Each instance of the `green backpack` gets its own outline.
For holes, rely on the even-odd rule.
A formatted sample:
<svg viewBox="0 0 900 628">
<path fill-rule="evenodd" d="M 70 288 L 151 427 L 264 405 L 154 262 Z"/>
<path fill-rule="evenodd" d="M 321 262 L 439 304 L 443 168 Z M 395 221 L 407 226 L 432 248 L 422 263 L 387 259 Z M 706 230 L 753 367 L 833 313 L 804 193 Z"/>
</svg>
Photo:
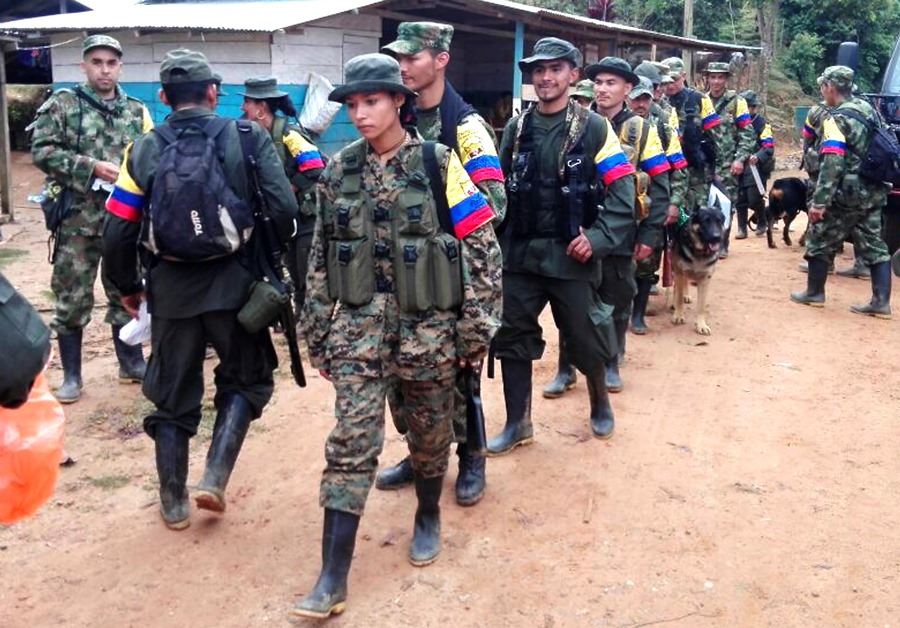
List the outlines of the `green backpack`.
<svg viewBox="0 0 900 628">
<path fill-rule="evenodd" d="M 25 403 L 35 379 L 44 367 L 48 359 L 50 350 L 50 331 L 37 312 L 22 295 L 20 295 L 0 272 L 0 407 L 15 408 Z"/>
</svg>

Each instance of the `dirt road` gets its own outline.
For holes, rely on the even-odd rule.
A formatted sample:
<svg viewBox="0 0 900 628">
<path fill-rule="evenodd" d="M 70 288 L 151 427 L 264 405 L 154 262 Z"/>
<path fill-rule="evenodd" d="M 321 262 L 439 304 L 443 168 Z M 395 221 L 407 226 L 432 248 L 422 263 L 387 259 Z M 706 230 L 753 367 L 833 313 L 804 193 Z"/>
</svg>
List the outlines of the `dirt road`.
<svg viewBox="0 0 900 628">
<path fill-rule="evenodd" d="M 453 503 L 454 458 L 443 496 L 443 553 L 435 565 L 419 570 L 406 563 L 415 501 L 412 491 L 371 493 L 351 574 L 348 610 L 329 626 L 485 626 L 568 627 L 896 626 L 900 621 L 900 535 L 896 522 L 900 484 L 900 397 L 895 365 L 900 348 L 897 324 L 852 315 L 848 306 L 869 299 L 868 282 L 829 277 L 824 311 L 791 304 L 786 295 L 804 284 L 798 248 L 767 251 L 764 239 L 733 242 L 731 257 L 720 265 L 712 289 L 709 339 L 693 332 L 693 309 L 686 326 L 673 327 L 665 314 L 665 295 L 651 299 L 650 335 L 628 338 L 624 391 L 613 398 L 617 430 L 609 442 L 593 440 L 586 422 L 587 396 L 583 381 L 560 401 L 543 400 L 537 391 L 551 376 L 556 357 L 555 333 L 547 333 L 548 351 L 535 370 L 535 445 L 488 463 L 488 491 L 482 503 L 466 510 Z M 313 625 L 287 619 L 289 607 L 314 584 L 320 561 L 321 512 L 317 503 L 324 440 L 332 424 L 333 389 L 316 375 L 302 391 L 281 371 L 273 404 L 253 427 L 228 490 L 228 513 L 222 518 L 195 510 L 189 531 L 167 532 L 158 519 L 152 442 L 140 432 L 140 416 L 148 408 L 137 387 L 118 385 L 109 332 L 98 312 L 87 334 L 84 398 L 68 408 L 67 447 L 78 463 L 62 470 L 56 495 L 34 519 L 0 531 L 0 625 L 11 628 L 58 626 L 154 626 L 227 627 Z M 35 302 L 49 309 L 49 272 L 39 211 L 24 201 L 40 181 L 23 155 L 16 155 L 17 224 L 3 226 L 3 271 Z M 484 384 L 490 434 L 503 426 L 501 385 L 499 379 Z M 210 432 L 208 423 L 192 444 L 190 484 L 199 480 Z M 406 447 L 390 426 L 382 464 L 396 462 Z"/>
</svg>

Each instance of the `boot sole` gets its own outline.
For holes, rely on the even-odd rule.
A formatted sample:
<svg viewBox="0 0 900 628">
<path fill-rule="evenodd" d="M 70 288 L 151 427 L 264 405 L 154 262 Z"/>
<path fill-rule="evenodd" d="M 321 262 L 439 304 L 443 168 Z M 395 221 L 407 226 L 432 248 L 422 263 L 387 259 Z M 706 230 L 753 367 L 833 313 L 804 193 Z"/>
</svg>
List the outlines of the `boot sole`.
<svg viewBox="0 0 900 628">
<path fill-rule="evenodd" d="M 125 377 L 119 376 L 118 380 L 120 384 L 141 384 L 143 380 L 135 378 L 129 377 Z"/>
<path fill-rule="evenodd" d="M 440 552 L 434 556 L 430 558 L 422 560 L 417 560 L 408 555 L 408 559 L 410 564 L 416 567 L 422 567 L 427 566 L 433 563 L 437 560 L 440 555 Z"/>
<path fill-rule="evenodd" d="M 181 521 L 172 523 L 164 520 L 164 522 L 167 528 L 174 531 L 181 531 L 189 528 L 191 523 L 189 518 Z"/>
<path fill-rule="evenodd" d="M 566 385 L 561 392 L 551 391 L 542 390 L 542 397 L 549 399 L 554 399 L 562 397 L 565 393 L 575 388 L 577 383 L 573 382 L 573 383 Z"/>
<path fill-rule="evenodd" d="M 868 316 L 873 317 L 880 320 L 892 320 L 892 315 L 890 314 L 877 313 L 863 312 L 850 308 L 851 312 L 856 314 Z"/>
<path fill-rule="evenodd" d="M 319 612 L 307 609 L 297 608 L 296 607 L 291 610 L 291 615 L 298 617 L 302 617 L 314 619 L 326 619 L 332 615 L 340 615 L 346 610 L 346 602 L 341 602 L 331 607 L 328 611 Z"/>
<path fill-rule="evenodd" d="M 602 440 L 607 440 L 611 439 L 614 434 L 614 432 L 610 432 L 610 433 L 604 435 L 600 435 L 593 432 L 592 433 L 592 434 L 595 439 Z"/>
<path fill-rule="evenodd" d="M 475 505 L 483 499 L 485 492 L 483 488 L 478 494 L 473 497 L 467 498 L 461 498 L 457 493 L 456 497 L 456 501 L 458 505 L 466 507 L 470 507 Z"/>
<path fill-rule="evenodd" d="M 644 327 L 645 328 L 639 328 L 631 327 L 631 330 L 633 334 L 638 335 L 646 335 L 648 331 L 648 328 Z"/>
<path fill-rule="evenodd" d="M 515 450 L 517 447 L 526 446 L 533 444 L 534 440 L 533 436 L 522 440 L 518 441 L 505 450 L 495 451 L 488 449 L 484 457 L 500 457 L 508 454 Z"/>
<path fill-rule="evenodd" d="M 80 400 L 80 396 L 75 398 L 67 399 L 56 398 L 59 403 L 61 404 L 68 405 L 76 402 Z"/>
<path fill-rule="evenodd" d="M 224 513 L 226 508 L 224 501 L 213 493 L 202 489 L 197 489 L 194 494 L 195 503 L 198 508 L 220 513 Z"/>
<path fill-rule="evenodd" d="M 819 308 L 824 308 L 824 303 L 809 302 L 803 301 L 799 301 L 792 298 L 791 297 L 791 301 L 795 303 L 805 305 L 810 307 Z"/>
<path fill-rule="evenodd" d="M 409 487 L 413 485 L 413 481 L 410 481 L 398 484 L 379 484 L 376 479 L 375 485 L 375 489 L 383 491 L 394 491 Z"/>
</svg>

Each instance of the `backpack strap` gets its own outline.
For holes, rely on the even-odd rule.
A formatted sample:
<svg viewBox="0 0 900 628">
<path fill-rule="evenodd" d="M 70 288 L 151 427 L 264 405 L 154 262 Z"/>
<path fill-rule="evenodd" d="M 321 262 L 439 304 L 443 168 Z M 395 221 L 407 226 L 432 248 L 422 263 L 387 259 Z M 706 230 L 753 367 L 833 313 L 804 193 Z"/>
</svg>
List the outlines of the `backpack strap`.
<svg viewBox="0 0 900 628">
<path fill-rule="evenodd" d="M 446 195 L 446 190 L 442 188 L 442 180 L 440 168 L 437 161 L 436 150 L 436 141 L 425 141 L 423 144 L 423 161 L 430 184 L 436 206 L 439 222 L 443 231 L 448 234 L 455 236 L 455 228 L 453 224 L 449 206 Z"/>
<path fill-rule="evenodd" d="M 154 128 L 152 132 L 159 136 L 163 140 L 164 144 L 171 144 L 177 140 L 177 135 L 175 131 L 168 122 Z"/>
<path fill-rule="evenodd" d="M 251 180 L 250 174 L 251 162 L 251 158 L 254 153 L 253 149 L 252 124 L 250 121 L 241 119 L 236 121 L 243 160 L 248 173 L 248 185 Z M 224 120 L 226 123 L 230 120 L 223 118 L 217 118 L 217 120 Z M 223 129 L 225 125 L 223 125 L 219 132 Z"/>
</svg>

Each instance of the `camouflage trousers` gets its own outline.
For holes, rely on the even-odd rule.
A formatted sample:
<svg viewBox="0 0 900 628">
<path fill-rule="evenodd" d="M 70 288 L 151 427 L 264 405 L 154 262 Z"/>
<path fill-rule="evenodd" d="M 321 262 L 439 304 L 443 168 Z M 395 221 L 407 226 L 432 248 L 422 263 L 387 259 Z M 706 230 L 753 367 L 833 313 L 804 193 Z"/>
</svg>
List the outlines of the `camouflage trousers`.
<svg viewBox="0 0 900 628">
<path fill-rule="evenodd" d="M 635 279 L 640 280 L 647 280 L 654 284 L 658 283 L 660 278 L 658 272 L 660 267 L 664 248 L 664 244 L 660 244 L 654 248 L 653 252 L 649 257 L 643 260 L 636 262 Z"/>
<path fill-rule="evenodd" d="M 835 204 L 828 207 L 822 221 L 810 225 L 806 237 L 806 259 L 822 259 L 832 263 L 836 254 L 840 251 L 846 238 L 852 236 L 856 257 L 869 266 L 879 263 L 889 261 L 890 257 L 887 246 L 881 236 L 882 226 L 882 211 L 880 207 L 871 209 L 849 208 Z"/>
<path fill-rule="evenodd" d="M 340 370 L 332 369 L 336 394 L 335 409 L 337 423 L 327 439 L 325 449 L 326 465 L 320 485 L 320 506 L 362 516 L 375 475 L 384 440 L 385 402 L 389 390 L 395 387 L 400 390 L 404 404 L 404 413 L 408 426 L 407 439 L 412 467 L 415 473 L 425 478 L 441 477 L 446 473 L 451 441 L 451 415 L 454 405 L 454 388 L 449 378 L 429 381 L 401 380 L 395 376 L 373 378 L 342 374 Z"/>
<path fill-rule="evenodd" d="M 63 222 L 58 234 L 58 248 L 52 272 L 51 288 L 56 298 L 55 312 L 51 322 L 51 327 L 55 332 L 63 334 L 72 333 L 85 327 L 90 322 L 94 303 L 94 286 L 101 261 L 102 239 L 100 235 L 85 235 L 84 230 L 67 220 Z M 120 292 L 101 274 L 102 283 L 108 300 L 108 307 L 104 321 L 113 325 L 126 325 L 131 319 L 122 306 Z"/>
<path fill-rule="evenodd" d="M 685 210 L 688 214 L 693 213 L 694 209 L 698 207 L 707 205 L 710 187 L 703 172 L 694 168 L 688 168 L 689 177 L 688 182 L 688 187 L 685 193 Z"/>
<path fill-rule="evenodd" d="M 465 375 L 463 369 L 457 369 L 454 385 L 454 398 L 452 420 L 453 443 L 464 443 L 468 440 L 466 436 L 467 424 L 467 414 L 465 390 Z M 407 434 L 409 430 L 406 414 L 406 400 L 404 399 L 402 386 L 397 385 L 389 388 L 387 395 L 388 403 L 395 427 L 400 434 Z"/>
</svg>

